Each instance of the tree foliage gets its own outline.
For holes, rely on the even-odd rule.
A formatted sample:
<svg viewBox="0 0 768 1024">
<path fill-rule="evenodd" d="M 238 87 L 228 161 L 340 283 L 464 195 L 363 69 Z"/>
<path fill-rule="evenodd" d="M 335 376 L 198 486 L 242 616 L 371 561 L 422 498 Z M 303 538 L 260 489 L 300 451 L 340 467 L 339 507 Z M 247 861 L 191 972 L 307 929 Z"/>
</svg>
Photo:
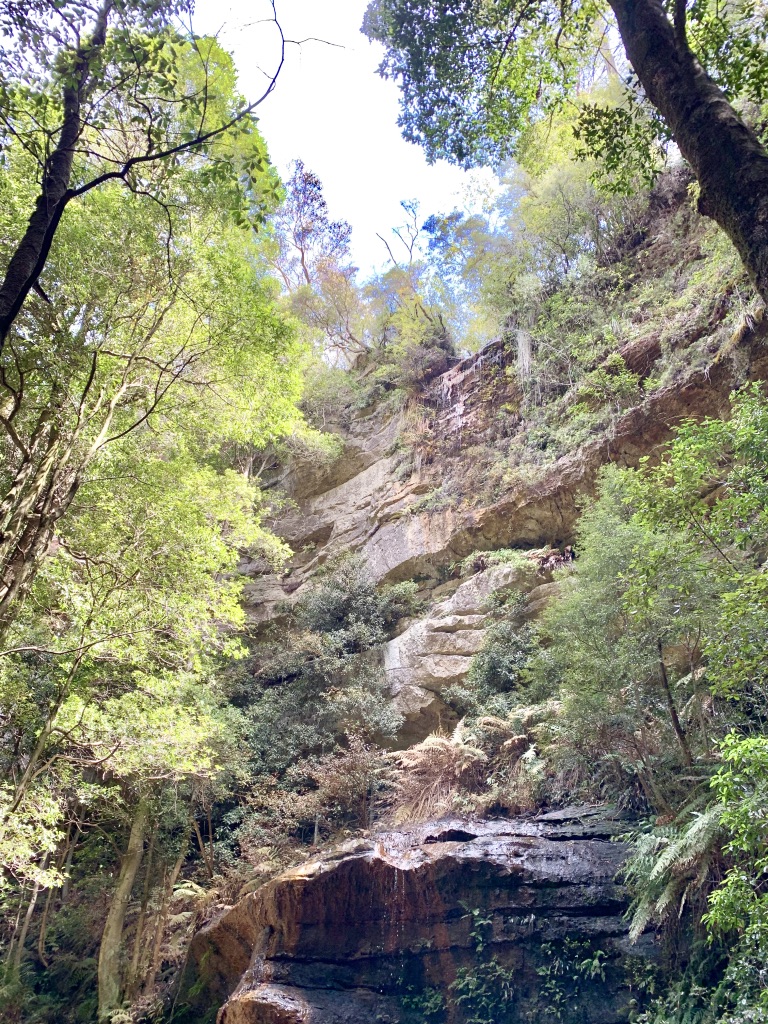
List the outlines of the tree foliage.
<svg viewBox="0 0 768 1024">
<path fill-rule="evenodd" d="M 630 86 L 619 104 L 585 105 L 576 132 L 584 153 L 602 156 L 620 188 L 629 186 L 624 163 L 637 167 L 639 155 L 651 170 L 658 143 L 672 137 L 694 170 L 701 188 L 699 208 L 718 222 L 736 245 L 762 296 L 768 294 L 768 251 L 759 227 L 768 198 L 768 155 L 753 130 L 747 127 L 731 104 L 738 100 L 762 103 L 768 81 L 768 54 L 765 25 L 758 5 L 748 1 L 724 7 L 707 1 L 661 5 L 652 0 L 534 4 L 512 0 L 449 2 L 445 0 L 373 0 L 367 11 L 362 31 L 387 47 L 379 73 L 399 83 L 402 100 L 400 123 L 406 138 L 424 145 L 430 161 L 444 156 L 466 167 L 476 163 L 498 163 L 518 152 L 528 124 L 545 121 L 577 97 L 584 85 L 595 81 L 604 60 L 610 74 L 617 74 L 617 59 L 606 51 L 615 24 L 625 48 L 628 64 L 621 68 Z M 718 138 L 717 153 L 710 146 L 710 138 Z"/>
<path fill-rule="evenodd" d="M 0 181 L 0 234 L 9 257 L 3 289 L 4 345 L 0 358 L 0 422 L 4 460 L 0 478 L 0 633 L 0 713 L 3 722 L 0 860 L 8 898 L 32 918 L 39 896 L 46 900 L 37 943 L 44 963 L 50 904 L 66 912 L 74 851 L 85 865 L 105 833 L 114 847 L 105 860 L 116 869 L 98 961 L 99 1014 L 105 1018 L 142 987 L 153 993 L 173 888 L 189 846 L 190 827 L 234 753 L 242 725 L 219 683 L 216 669 L 244 654 L 236 632 L 243 624 L 238 566 L 243 550 L 279 565 L 288 549 L 260 524 L 267 507 L 253 480 L 239 470 L 243 452 L 261 452 L 301 425 L 299 410 L 304 345 L 277 303 L 279 286 L 264 269 L 262 225 L 278 199 L 278 180 L 245 102 L 238 96 L 231 60 L 216 43 L 183 31 L 181 5 L 137 4 L 122 8 L 108 2 L 95 9 L 90 4 L 3 5 L 6 59 L 0 99 L 4 128 Z M 120 958 L 129 896 L 142 870 L 147 878 L 142 920 L 148 925 L 150 893 L 157 896 L 154 949 L 127 964 Z M 27 948 L 27 923 L 12 933 L 5 997 L 16 1000 Z M 165 864 L 156 889 L 150 873 Z"/>
<path fill-rule="evenodd" d="M 524 5 L 511 0 L 490 4 L 382 0 L 369 5 L 363 25 L 364 33 L 388 47 L 379 72 L 399 83 L 402 91 L 401 125 L 407 139 L 425 146 L 430 161 L 444 156 L 468 167 L 478 162 L 498 162 L 509 156 L 531 116 L 540 118 L 559 108 L 578 84 L 584 51 L 597 42 L 593 27 L 599 11 L 598 4 L 569 4 L 564 8 L 554 4 Z"/>
<path fill-rule="evenodd" d="M 260 100 L 248 105 L 235 91 L 232 62 L 213 39 L 200 39 L 184 27 L 183 16 L 190 14 L 190 5 L 182 2 L 142 2 L 119 5 L 109 0 L 95 5 L 74 0 L 61 5 L 4 3 L 3 73 L 0 82 L 0 121 L 5 145 L 24 151 L 30 161 L 31 187 L 25 197 L 25 215 L 16 222 L 0 287 L 0 335 L 3 345 L 31 290 L 38 286 L 66 208 L 74 201 L 112 181 L 152 203 L 171 205 L 177 180 L 204 156 L 198 179 L 220 182 L 222 206 L 242 223 L 261 223 L 277 192 L 277 178 L 269 172 L 267 153 L 251 113 Z"/>
<path fill-rule="evenodd" d="M 638 935 L 651 920 L 671 922 L 688 907 L 727 951 L 712 977 L 713 1019 L 746 1020 L 765 1011 L 765 988 L 759 964 L 765 964 L 765 854 L 766 758 L 764 727 L 766 705 L 763 584 L 765 574 L 766 398 L 756 384 L 732 396 L 731 418 L 682 424 L 659 465 L 604 480 L 601 500 L 581 519 L 582 554 L 566 597 L 548 614 L 545 627 L 553 642 L 542 655 L 544 665 L 559 664 L 558 677 L 565 682 L 566 749 L 572 746 L 582 720 L 605 753 L 602 760 L 636 774 L 651 805 L 661 813 L 652 829 L 638 836 L 628 875 L 636 891 L 634 930 Z M 669 764 L 672 734 L 658 687 L 662 674 L 652 672 L 653 636 L 661 636 L 659 651 L 676 652 L 677 668 L 667 670 L 671 699 L 681 705 L 678 717 L 691 756 L 688 760 L 678 734 L 678 752 Z M 618 616 L 616 632 L 605 619 L 593 632 L 590 625 L 602 606 Z M 626 670 L 644 687 L 639 706 L 632 699 L 633 685 L 621 687 Z M 678 791 L 675 762 L 683 764 L 685 787 Z M 610 645 L 612 666 L 599 667 Z M 610 786 L 625 786 L 618 773 Z M 598 566 L 608 590 L 599 585 Z"/>
<path fill-rule="evenodd" d="M 377 0 L 368 6 L 362 32 L 388 47 L 379 73 L 398 82 L 402 91 L 401 125 L 407 138 L 424 146 L 430 159 L 448 158 L 468 167 L 479 162 L 499 163 L 518 152 L 518 146 L 524 143 L 530 122 L 544 121 L 561 110 L 583 88 L 616 68 L 617 57 L 606 49 L 611 5 L 592 2 L 530 5 L 513 0 L 451 4 L 438 0 Z M 706 70 L 731 101 L 741 99 L 762 104 L 768 84 L 767 37 L 760 4 L 749 2 L 723 7 L 705 1 L 686 4 L 687 40 Z M 593 103 L 583 108 L 576 137 L 584 140 L 590 153 L 605 155 L 618 171 L 618 154 L 635 159 L 639 148 L 644 150 L 651 168 L 654 141 L 669 137 L 669 129 L 657 115 L 647 115 L 641 90 L 637 87 L 619 104 Z"/>
</svg>

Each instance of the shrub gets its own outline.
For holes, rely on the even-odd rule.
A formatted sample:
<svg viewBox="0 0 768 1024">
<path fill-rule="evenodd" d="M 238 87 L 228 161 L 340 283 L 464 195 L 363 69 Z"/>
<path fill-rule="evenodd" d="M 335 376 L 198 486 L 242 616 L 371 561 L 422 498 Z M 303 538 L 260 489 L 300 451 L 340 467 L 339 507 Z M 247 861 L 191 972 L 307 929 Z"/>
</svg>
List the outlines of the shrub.
<svg viewBox="0 0 768 1024">
<path fill-rule="evenodd" d="M 346 556 L 327 564 L 284 622 L 275 628 L 270 639 L 256 648 L 254 674 L 241 682 L 239 700 L 246 705 L 251 762 L 255 772 L 283 774 L 294 761 L 332 749 L 346 734 L 355 734 L 367 741 L 394 735 L 402 721 L 388 696 L 386 680 L 374 650 L 386 641 L 396 621 L 416 607 L 416 586 L 409 581 L 378 589 L 360 556 Z"/>
<path fill-rule="evenodd" d="M 577 396 L 587 407 L 596 408 L 609 404 L 614 405 L 617 410 L 640 394 L 640 376 L 628 369 L 622 356 L 618 353 L 612 353 L 603 364 L 585 376 L 577 391 Z"/>
<path fill-rule="evenodd" d="M 294 613 L 294 620 L 299 629 L 322 634 L 346 634 L 337 641 L 347 652 L 366 650 L 385 641 L 389 630 L 401 618 L 415 610 L 417 586 L 410 580 L 378 589 L 361 556 L 341 556 L 324 566 L 308 594 L 297 603 Z M 364 632 L 360 626 L 368 627 Z"/>
<path fill-rule="evenodd" d="M 443 696 L 447 703 L 460 713 L 475 716 L 485 714 L 504 715 L 523 700 L 528 677 L 527 669 L 536 645 L 535 637 L 530 626 L 507 621 L 501 621 L 489 626 L 481 648 L 472 661 L 469 674 L 464 682 L 447 688 Z"/>
<path fill-rule="evenodd" d="M 399 769 L 395 780 L 396 798 L 395 818 L 398 822 L 423 820 L 450 812 L 454 798 L 461 791 L 476 791 L 488 756 L 476 745 L 476 739 L 460 721 L 451 737 L 433 733 L 420 743 L 406 750 L 395 753 L 392 757 Z"/>
</svg>

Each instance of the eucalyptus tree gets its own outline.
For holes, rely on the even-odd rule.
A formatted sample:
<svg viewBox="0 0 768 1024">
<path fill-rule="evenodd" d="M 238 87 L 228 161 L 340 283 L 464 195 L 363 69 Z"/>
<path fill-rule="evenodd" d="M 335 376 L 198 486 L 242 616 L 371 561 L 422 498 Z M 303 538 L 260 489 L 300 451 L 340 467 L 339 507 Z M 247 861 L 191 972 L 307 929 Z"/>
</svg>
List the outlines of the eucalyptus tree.
<svg viewBox="0 0 768 1024">
<path fill-rule="evenodd" d="M 312 287 L 325 264 L 346 262 L 349 258 L 351 227 L 346 221 L 335 221 L 330 218 L 327 202 L 323 194 L 321 179 L 300 160 L 296 160 L 285 188 L 285 199 L 273 217 L 278 253 L 273 259 L 273 264 L 287 291 L 292 292 L 304 285 Z"/>
<path fill-rule="evenodd" d="M 357 268 L 352 265 L 350 250 L 351 227 L 347 221 L 332 220 L 319 177 L 300 160 L 295 160 L 285 187 L 284 200 L 271 219 L 273 245 L 265 250 L 268 262 L 282 282 L 292 310 L 321 343 L 325 357 L 347 366 L 369 347 L 368 308 L 356 280 Z"/>
<path fill-rule="evenodd" d="M 768 94 L 768 25 L 761 0 L 720 4 L 710 0 L 571 0 L 565 3 L 535 3 L 518 0 L 372 0 L 362 30 L 387 48 L 379 72 L 400 83 L 402 106 L 400 122 L 406 138 L 424 145 L 430 160 L 445 157 L 464 165 L 500 161 L 514 153 L 531 121 L 541 120 L 578 96 L 585 68 L 601 54 L 613 26 L 617 26 L 636 85 L 625 104 L 607 108 L 585 103 L 578 132 L 585 150 L 603 155 L 615 170 L 641 149 L 648 156 L 659 137 L 673 138 L 699 180 L 699 211 L 715 219 L 733 241 L 763 298 L 768 298 L 768 153 L 755 130 L 738 114 L 738 103 L 762 103 Z"/>
</svg>

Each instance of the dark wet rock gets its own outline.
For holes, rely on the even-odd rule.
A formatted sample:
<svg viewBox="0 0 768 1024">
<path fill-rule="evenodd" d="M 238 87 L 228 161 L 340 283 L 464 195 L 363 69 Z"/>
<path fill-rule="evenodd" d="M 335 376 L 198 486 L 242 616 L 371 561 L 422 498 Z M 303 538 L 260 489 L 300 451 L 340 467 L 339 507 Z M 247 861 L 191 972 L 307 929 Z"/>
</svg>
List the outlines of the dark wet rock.
<svg viewBox="0 0 768 1024">
<path fill-rule="evenodd" d="M 606 980 L 584 978 L 576 988 L 564 1019 L 590 1024 L 618 1024 L 628 1019 L 631 995 L 627 976 L 632 961 L 656 957 L 656 945 L 651 935 L 632 946 L 627 937 L 627 893 L 616 879 L 627 850 L 616 838 L 628 825 L 604 809 L 577 807 L 529 818 L 487 820 L 443 819 L 352 841 L 281 875 L 249 895 L 194 937 L 178 1006 L 187 1004 L 195 1022 L 218 1010 L 218 1024 L 362 1024 L 424 1021 L 402 994 L 435 990 L 447 996 L 446 1022 L 465 1020 L 449 998 L 458 972 L 473 969 L 495 957 L 514 977 L 514 1005 L 504 1007 L 500 1020 L 524 1021 L 544 1012 L 541 973 L 557 951 L 578 950 L 578 957 L 603 951 Z M 477 955 L 477 918 L 486 920 L 487 944 Z"/>
</svg>

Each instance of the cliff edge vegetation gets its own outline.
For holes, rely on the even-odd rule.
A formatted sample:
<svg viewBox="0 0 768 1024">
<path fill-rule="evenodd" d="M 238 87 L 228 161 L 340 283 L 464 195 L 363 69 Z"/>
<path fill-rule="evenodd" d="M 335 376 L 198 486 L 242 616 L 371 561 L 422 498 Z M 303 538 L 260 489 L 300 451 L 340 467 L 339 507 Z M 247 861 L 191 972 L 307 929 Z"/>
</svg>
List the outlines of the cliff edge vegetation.
<svg viewBox="0 0 768 1024">
<path fill-rule="evenodd" d="M 723 186 L 649 71 L 636 69 L 647 95 L 628 90 L 603 38 L 601 71 L 587 69 L 581 52 L 559 65 L 556 17 L 510 48 L 532 60 L 500 84 L 505 114 L 533 66 L 551 70 L 516 113 L 514 156 L 484 193 L 451 210 L 426 210 L 407 198 L 375 272 L 363 276 L 352 262 L 350 224 L 332 217 L 318 175 L 297 159 L 281 182 L 229 56 L 216 40 L 188 32 L 186 3 L 67 3 L 0 4 L 5 67 L 1 73 L 0 232 L 4 244 L 0 360 L 0 1019 L 11 1024 L 230 1020 L 275 1024 L 357 1021 L 576 1024 L 743 1024 L 768 1020 L 768 738 L 768 423 L 765 273 L 757 237 L 764 192 L 727 204 Z M 760 5 L 717 12 L 678 4 L 674 44 L 695 95 L 723 96 L 725 128 L 762 163 L 764 39 Z M 413 50 L 428 3 L 374 3 L 367 30 L 389 46 L 384 69 L 405 87 L 404 127 L 434 148 L 459 143 L 417 82 Z M 501 156 L 494 86 L 472 65 L 475 87 L 491 90 L 474 153 Z M 468 93 L 437 35 L 440 103 Z M 597 9 L 588 5 L 563 30 L 594 43 Z M 494 40 L 502 4 L 480 4 L 491 22 L 469 27 Z M 611 5 L 623 34 L 636 38 L 623 3 Z M 724 51 L 742 63 L 729 79 Z"/>
</svg>

